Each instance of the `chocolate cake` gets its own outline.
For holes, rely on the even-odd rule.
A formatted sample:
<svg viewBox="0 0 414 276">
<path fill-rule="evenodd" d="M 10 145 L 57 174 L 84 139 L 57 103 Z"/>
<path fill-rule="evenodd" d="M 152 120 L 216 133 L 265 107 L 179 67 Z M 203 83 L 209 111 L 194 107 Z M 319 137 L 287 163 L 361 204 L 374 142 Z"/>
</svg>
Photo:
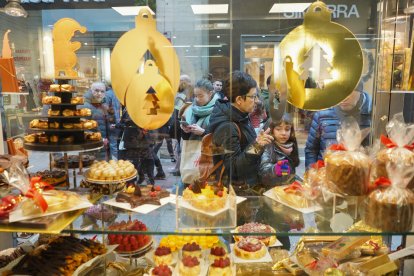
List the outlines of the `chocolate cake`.
<svg viewBox="0 0 414 276">
<path fill-rule="evenodd" d="M 51 170 L 44 170 L 46 171 L 42 171 L 36 172 L 34 176 L 38 176 L 41 177 L 41 181 L 48 183 L 49 185 L 56 186 L 65 186 L 66 184 L 67 176 L 65 171 L 63 170 L 55 170 L 49 171 Z"/>
<path fill-rule="evenodd" d="M 135 208 L 141 205 L 146 204 L 161 205 L 160 200 L 162 198 L 169 197 L 170 193 L 168 191 L 164 190 L 159 186 L 154 187 L 150 185 L 143 187 L 136 185 L 134 190 L 132 193 L 128 191 L 123 191 L 118 193 L 116 197 L 116 201 L 119 202 L 130 203 L 131 208 Z"/>
<path fill-rule="evenodd" d="M 378 189 L 371 193 L 368 198 L 368 204 L 365 211 L 365 223 L 370 226 L 376 228 L 389 232 L 401 232 L 410 231 L 412 228 L 412 220 L 414 212 L 414 193 L 407 189 L 402 189 L 392 187 L 384 190 Z"/>
<path fill-rule="evenodd" d="M 80 163 L 79 162 L 79 155 L 69 155 L 68 158 L 68 167 L 71 168 L 79 168 Z M 82 166 L 85 167 L 89 167 L 95 160 L 96 159 L 95 156 L 91 155 L 82 155 Z M 65 168 L 65 162 L 64 157 L 59 157 L 55 159 L 55 167 L 61 168 Z"/>
</svg>

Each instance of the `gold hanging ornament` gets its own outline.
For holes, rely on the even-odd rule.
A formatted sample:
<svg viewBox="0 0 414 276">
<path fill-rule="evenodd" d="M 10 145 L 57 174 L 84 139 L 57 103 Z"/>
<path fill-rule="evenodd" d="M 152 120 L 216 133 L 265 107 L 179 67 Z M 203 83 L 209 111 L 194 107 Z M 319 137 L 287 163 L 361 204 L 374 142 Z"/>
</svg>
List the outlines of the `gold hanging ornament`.
<svg viewBox="0 0 414 276">
<path fill-rule="evenodd" d="M 162 87 L 171 86 L 172 99 L 169 103 L 173 109 L 175 93 L 177 93 L 179 84 L 180 68 L 178 57 L 170 41 L 157 31 L 156 26 L 156 22 L 148 9 L 142 8 L 135 20 L 136 24 L 136 28 L 125 33 L 118 41 L 115 46 L 111 56 L 111 71 L 112 85 L 115 93 L 120 102 L 124 105 L 128 105 L 127 101 L 142 95 L 146 96 L 148 87 L 140 86 L 143 90 L 139 90 L 136 80 L 138 78 L 137 73 L 146 57 L 148 51 L 154 59 L 160 75 L 167 81 L 168 85 L 163 84 Z M 154 121 L 157 117 L 164 118 L 161 114 L 167 109 L 161 105 L 161 111 L 156 114 L 150 114 L 144 113 L 140 107 L 141 116 L 154 116 L 148 121 Z M 129 114 L 139 112 L 135 110 L 128 110 Z M 165 100 L 159 95 L 156 97 L 162 102 Z M 140 127 L 144 127 L 132 118 Z M 165 122 L 159 122 L 162 126 Z M 168 107 L 170 111 L 174 110 Z"/>
<path fill-rule="evenodd" d="M 280 42 L 280 57 L 279 62 L 283 63 L 285 74 L 279 75 L 278 78 L 286 78 L 286 85 L 288 100 L 291 104 L 299 108 L 309 110 L 319 110 L 328 108 L 338 104 L 350 95 L 357 85 L 360 79 L 363 67 L 363 56 L 360 44 L 352 33 L 345 27 L 331 21 L 331 12 L 323 2 L 318 1 L 312 3 L 304 15 L 304 23 L 293 30 Z"/>
<path fill-rule="evenodd" d="M 169 120 L 174 109 L 174 100 L 175 94 L 170 84 L 159 72 L 159 70 L 153 60 L 147 60 L 144 66 L 143 73 L 136 73 L 133 77 L 127 89 L 125 100 L 128 112 L 132 120 L 140 127 L 151 130 L 160 128 Z"/>
</svg>

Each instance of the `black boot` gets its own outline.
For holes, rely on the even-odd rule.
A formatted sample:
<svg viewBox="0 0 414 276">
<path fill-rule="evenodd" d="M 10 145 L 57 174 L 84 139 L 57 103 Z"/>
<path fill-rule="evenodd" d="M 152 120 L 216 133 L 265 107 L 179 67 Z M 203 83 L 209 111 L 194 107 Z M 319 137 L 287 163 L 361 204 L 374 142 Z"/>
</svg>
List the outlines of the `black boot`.
<svg viewBox="0 0 414 276">
<path fill-rule="evenodd" d="M 157 174 L 156 174 L 154 179 L 159 180 L 165 180 L 166 178 L 166 176 L 163 170 L 161 169 L 159 170 L 158 170 Z"/>
</svg>

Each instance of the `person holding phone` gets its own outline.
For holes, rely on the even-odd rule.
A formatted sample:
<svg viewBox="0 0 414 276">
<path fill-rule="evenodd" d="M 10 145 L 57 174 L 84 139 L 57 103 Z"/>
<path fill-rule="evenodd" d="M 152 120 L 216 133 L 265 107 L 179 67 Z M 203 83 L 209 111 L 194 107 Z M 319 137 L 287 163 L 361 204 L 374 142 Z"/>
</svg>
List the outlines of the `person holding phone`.
<svg viewBox="0 0 414 276">
<path fill-rule="evenodd" d="M 182 136 L 183 140 L 201 140 L 206 133 L 209 123 L 211 114 L 216 102 L 219 98 L 219 95 L 213 93 L 213 86 L 211 82 L 207 79 L 200 79 L 196 84 L 194 90 L 194 99 L 192 105 L 187 108 L 182 117 L 180 123 L 180 127 L 182 130 Z"/>
</svg>

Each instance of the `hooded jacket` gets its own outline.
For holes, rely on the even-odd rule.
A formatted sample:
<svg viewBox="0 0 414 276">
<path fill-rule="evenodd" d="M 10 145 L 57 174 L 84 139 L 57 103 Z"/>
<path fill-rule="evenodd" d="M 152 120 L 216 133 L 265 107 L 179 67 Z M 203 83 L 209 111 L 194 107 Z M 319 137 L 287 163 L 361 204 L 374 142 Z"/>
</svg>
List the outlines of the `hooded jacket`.
<svg viewBox="0 0 414 276">
<path fill-rule="evenodd" d="M 256 141 L 256 134 L 249 120 L 248 113 L 244 113 L 233 106 L 227 101 L 218 100 L 214 108 L 210 118 L 210 127 L 209 132 L 213 133 L 213 141 L 215 145 L 224 147 L 226 154 L 214 156 L 214 164 L 223 159 L 225 168 L 224 175 L 224 179 L 234 184 L 238 185 L 247 184 L 251 187 L 258 184 L 258 170 L 263 149 Z M 239 127 L 241 134 L 240 139 L 237 127 Z"/>
<path fill-rule="evenodd" d="M 313 117 L 310 129 L 305 148 L 305 164 L 307 168 L 309 165 L 323 159 L 322 155 L 328 146 L 336 142 L 336 134 L 341 122 L 341 117 L 352 116 L 356 118 L 361 129 L 363 129 L 371 126 L 371 120 L 372 104 L 370 96 L 366 92 L 361 92 L 361 97 L 355 108 L 349 112 L 341 111 L 339 107 L 337 106 L 324 110 L 316 112 Z M 365 145 L 369 139 L 365 139 L 362 144 Z"/>
</svg>

